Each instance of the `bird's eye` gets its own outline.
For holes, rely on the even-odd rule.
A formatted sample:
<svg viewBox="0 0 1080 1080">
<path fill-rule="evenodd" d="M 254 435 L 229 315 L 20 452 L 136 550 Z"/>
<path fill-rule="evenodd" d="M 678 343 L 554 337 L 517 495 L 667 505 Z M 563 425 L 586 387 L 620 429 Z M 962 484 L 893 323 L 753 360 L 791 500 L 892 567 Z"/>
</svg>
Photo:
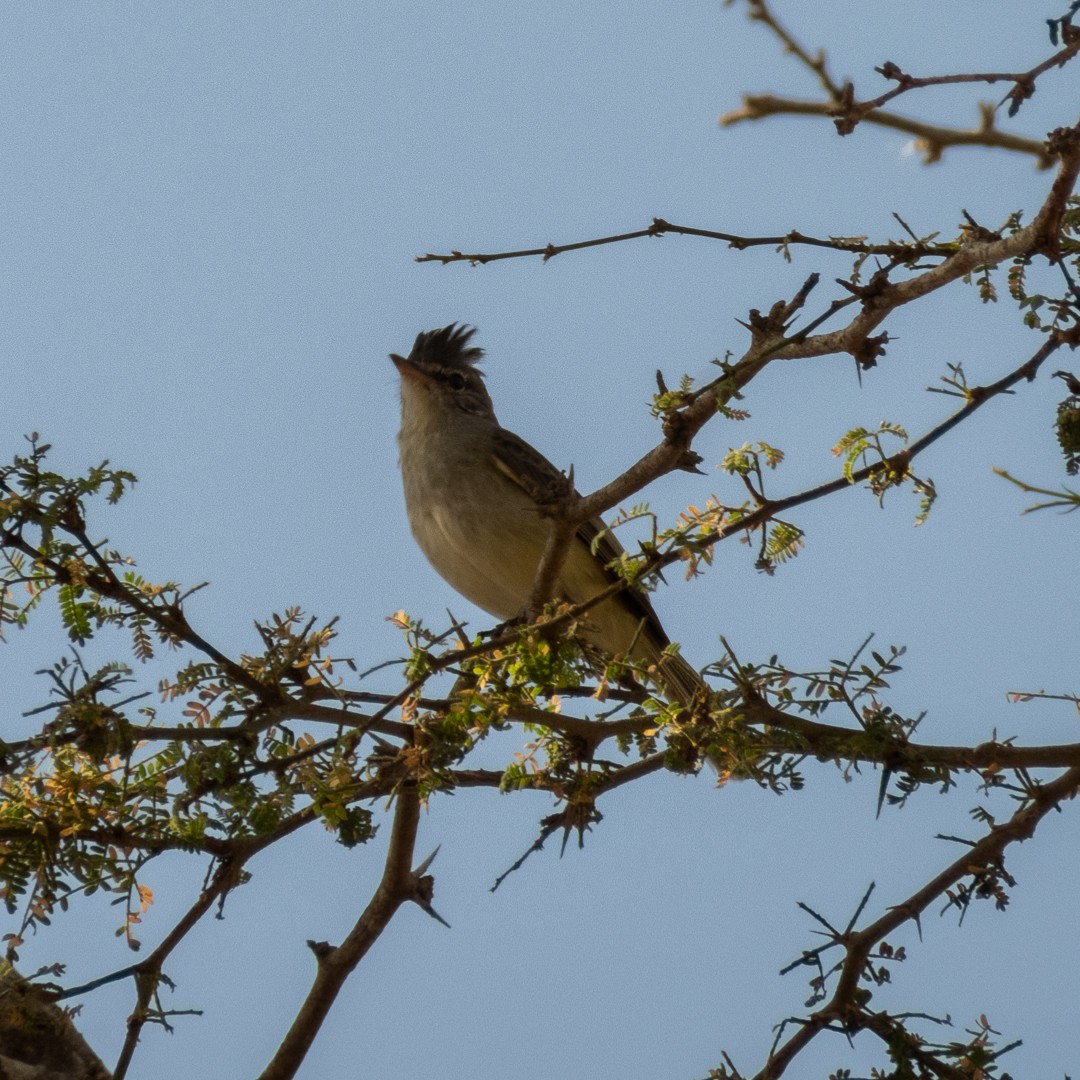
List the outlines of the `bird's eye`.
<svg viewBox="0 0 1080 1080">
<path fill-rule="evenodd" d="M 466 382 L 464 376 L 457 372 L 453 372 L 447 376 L 447 384 L 455 391 L 459 391 L 465 388 Z"/>
</svg>

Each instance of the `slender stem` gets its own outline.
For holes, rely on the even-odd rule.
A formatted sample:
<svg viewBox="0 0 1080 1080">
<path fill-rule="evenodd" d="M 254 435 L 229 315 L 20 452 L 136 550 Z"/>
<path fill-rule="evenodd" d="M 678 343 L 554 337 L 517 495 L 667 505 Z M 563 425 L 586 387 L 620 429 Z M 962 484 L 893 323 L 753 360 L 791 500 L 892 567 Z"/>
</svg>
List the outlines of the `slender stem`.
<svg viewBox="0 0 1080 1080">
<path fill-rule="evenodd" d="M 162 967 L 167 958 L 218 899 L 237 884 L 246 856 L 221 862 L 211 882 L 200 894 L 194 903 L 154 951 L 130 971 L 136 978 L 137 1003 L 128 1019 L 126 1037 L 113 1074 L 113 1080 L 124 1080 L 129 1068 L 143 1028 L 148 1018 L 148 1009 L 160 982 Z"/>
<path fill-rule="evenodd" d="M 659 237 L 669 233 L 724 241 L 737 250 L 765 246 L 777 248 L 804 246 L 823 248 L 847 253 L 872 254 L 914 261 L 921 258 L 937 256 L 945 257 L 956 251 L 956 245 L 951 243 L 893 242 L 871 243 L 855 237 L 814 237 L 796 230 L 781 234 L 755 236 L 674 224 L 662 218 L 655 218 L 648 228 L 563 244 L 491 253 L 465 253 L 458 251 L 443 254 L 429 253 L 416 257 L 415 262 L 438 262 L 444 265 L 455 262 L 483 265 L 487 263 L 517 258 L 541 257 L 546 261 L 562 253 L 649 237 Z"/>
<path fill-rule="evenodd" d="M 828 72 L 823 51 L 819 51 L 817 56 L 811 56 L 809 52 L 774 15 L 765 0 L 748 0 L 749 16 L 751 20 L 764 23 L 784 45 L 785 51 L 795 56 L 815 74 L 830 97 L 838 100 L 842 93 L 842 88 L 831 76 Z"/>
</svg>

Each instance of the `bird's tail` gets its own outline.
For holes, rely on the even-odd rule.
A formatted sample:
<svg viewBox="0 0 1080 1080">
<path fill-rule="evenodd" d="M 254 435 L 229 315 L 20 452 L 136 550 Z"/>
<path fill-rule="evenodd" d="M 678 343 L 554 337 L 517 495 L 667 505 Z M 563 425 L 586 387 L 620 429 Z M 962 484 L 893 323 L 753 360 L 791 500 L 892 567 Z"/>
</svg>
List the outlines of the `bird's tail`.
<svg viewBox="0 0 1080 1080">
<path fill-rule="evenodd" d="M 700 700 L 702 694 L 710 692 L 709 687 L 700 674 L 678 653 L 662 653 L 655 660 L 658 680 L 664 689 L 683 706 L 690 708 L 696 700 Z"/>
</svg>

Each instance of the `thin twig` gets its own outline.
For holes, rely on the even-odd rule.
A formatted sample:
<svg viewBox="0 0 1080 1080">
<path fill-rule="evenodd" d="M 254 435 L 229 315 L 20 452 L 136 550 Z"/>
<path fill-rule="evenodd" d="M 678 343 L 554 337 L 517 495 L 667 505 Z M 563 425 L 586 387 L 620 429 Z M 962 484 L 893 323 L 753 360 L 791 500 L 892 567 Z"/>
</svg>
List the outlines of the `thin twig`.
<svg viewBox="0 0 1080 1080">
<path fill-rule="evenodd" d="M 1014 88 L 1004 100 L 1013 100 L 1016 104 L 1034 94 L 1035 83 L 1039 77 L 1054 68 L 1061 68 L 1080 52 L 1080 36 L 1041 63 L 1024 72 L 1003 72 L 961 73 L 936 76 L 915 77 L 902 71 L 896 64 L 888 62 L 875 70 L 884 77 L 899 83 L 895 88 L 867 101 L 854 103 L 843 111 L 853 116 L 867 115 L 896 97 L 911 90 L 935 86 L 974 83 L 992 84 L 1003 81 L 1013 82 Z"/>
<path fill-rule="evenodd" d="M 765 0 L 748 0 L 749 18 L 767 26 L 782 43 L 786 51 L 801 61 L 818 79 L 831 98 L 839 101 L 843 92 L 841 85 L 834 80 L 828 71 L 824 51 L 820 49 L 814 57 L 776 17 Z"/>
<path fill-rule="evenodd" d="M 143 1027 L 147 1021 L 149 1006 L 160 984 L 163 963 L 183 939 L 211 908 L 216 901 L 238 883 L 244 862 L 248 857 L 265 844 L 254 845 L 242 856 L 224 861 L 219 865 L 210 884 L 202 891 L 196 901 L 153 952 L 131 970 L 137 985 L 137 1002 L 127 1020 L 127 1034 L 113 1074 L 113 1080 L 123 1080 L 127 1073 Z"/>
<path fill-rule="evenodd" d="M 867 242 L 861 237 L 814 237 L 794 229 L 784 234 L 756 236 L 675 224 L 655 217 L 648 228 L 558 245 L 550 244 L 540 247 L 489 253 L 465 253 L 457 251 L 442 254 L 430 253 L 416 257 L 415 262 L 438 262 L 444 265 L 455 262 L 466 262 L 476 265 L 516 258 L 542 257 L 544 261 L 566 252 L 649 237 L 659 237 L 669 233 L 724 241 L 737 250 L 764 246 L 782 248 L 793 246 L 805 246 L 829 249 L 847 253 L 870 254 L 913 262 L 925 257 L 947 257 L 956 251 L 956 244 L 948 243 Z"/>
</svg>

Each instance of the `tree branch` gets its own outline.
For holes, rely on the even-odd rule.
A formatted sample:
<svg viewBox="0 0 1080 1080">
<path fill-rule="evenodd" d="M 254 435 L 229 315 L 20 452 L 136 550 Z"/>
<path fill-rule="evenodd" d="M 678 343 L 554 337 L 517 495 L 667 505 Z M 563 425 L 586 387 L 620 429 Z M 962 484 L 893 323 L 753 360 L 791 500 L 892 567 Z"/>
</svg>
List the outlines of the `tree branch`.
<svg viewBox="0 0 1080 1080">
<path fill-rule="evenodd" d="M 416 263 L 437 262 L 443 265 L 456 262 L 467 262 L 474 266 L 514 258 L 542 257 L 545 262 L 561 253 L 648 237 L 659 237 L 669 233 L 724 241 L 737 251 L 762 246 L 781 248 L 793 246 L 807 246 L 861 254 L 871 254 L 914 261 L 923 257 L 948 256 L 956 250 L 956 243 L 881 242 L 872 244 L 858 237 L 814 237 L 795 230 L 782 234 L 754 236 L 674 224 L 662 218 L 654 218 L 649 228 L 558 245 L 548 244 L 542 247 L 490 253 L 464 253 L 457 251 L 441 254 L 429 253 L 415 258 Z M 1038 143 L 1039 149 L 1045 153 L 1045 144 Z"/>
<path fill-rule="evenodd" d="M 405 783 L 398 791 L 394 821 L 381 881 L 366 908 L 340 946 L 313 945 L 318 967 L 313 984 L 284 1040 L 260 1076 L 260 1080 L 292 1080 L 347 978 L 384 930 L 401 905 L 407 901 L 420 899 L 426 881 L 411 870 L 416 834 L 419 820 L 420 798 L 414 783 Z"/>
<path fill-rule="evenodd" d="M 246 856 L 223 861 L 218 867 L 210 884 L 204 889 L 191 907 L 152 953 L 130 970 L 136 981 L 137 1001 L 127 1021 L 127 1033 L 114 1072 L 114 1080 L 124 1080 L 129 1068 L 143 1028 L 149 1017 L 150 1004 L 156 994 L 161 981 L 163 964 L 170 954 L 219 899 L 239 883 Z M 91 988 L 92 984 L 63 993 L 61 997 L 71 996 Z"/>
<path fill-rule="evenodd" d="M 957 146 L 978 146 L 1025 154 L 1035 158 L 1037 167 L 1042 170 L 1052 167 L 1055 158 L 1047 152 L 1045 141 L 1027 136 L 1002 131 L 993 125 L 993 108 L 981 106 L 979 127 L 968 129 L 951 128 L 880 109 L 861 117 L 862 122 L 909 134 L 917 139 L 926 164 L 937 163 L 946 148 Z M 726 127 L 779 115 L 807 115 L 834 118 L 836 107 L 832 102 L 789 98 L 761 92 L 761 94 L 743 94 L 741 107 L 721 115 L 717 124 Z"/>
<path fill-rule="evenodd" d="M 748 0 L 748 17 L 765 25 L 783 44 L 785 51 L 793 55 L 815 75 L 831 98 L 839 100 L 843 92 L 842 86 L 832 78 L 828 71 L 824 51 L 820 49 L 815 56 L 811 55 L 780 22 L 772 12 L 766 0 Z"/>
<path fill-rule="evenodd" d="M 806 303 L 807 286 L 791 302 L 775 304 L 766 317 L 751 311 L 751 345 L 739 361 L 726 367 L 724 375 L 693 393 L 689 405 L 669 411 L 665 423 L 665 439 L 607 485 L 568 504 L 558 520 L 579 524 L 599 515 L 638 492 L 662 475 L 683 467 L 694 436 L 770 362 L 844 353 L 867 365 L 882 350 L 882 341 L 870 336 L 892 311 L 939 289 L 981 267 L 991 267 L 1022 254 L 1057 255 L 1060 223 L 1080 170 L 1080 129 L 1073 127 L 1052 132 L 1049 149 L 1061 160 L 1058 172 L 1045 201 L 1030 224 L 1006 236 L 966 242 L 936 266 L 897 283 L 889 282 L 887 272 L 878 271 L 870 285 L 860 289 L 861 311 L 840 330 L 819 334 L 808 333 L 820 321 L 789 337 L 786 331 L 794 314 Z M 833 305 L 827 315 L 850 303 L 850 299 Z"/>
<path fill-rule="evenodd" d="M 828 1004 L 811 1015 L 795 1035 L 771 1054 L 768 1062 L 753 1080 L 778 1080 L 793 1060 L 817 1034 L 837 1023 L 851 1034 L 866 1026 L 868 1014 L 858 1002 L 860 981 L 873 947 L 908 921 L 916 921 L 931 903 L 952 887 L 979 869 L 1000 863 L 1008 845 L 1030 838 L 1045 815 L 1058 807 L 1061 802 L 1074 797 L 1080 788 L 1080 768 L 1073 767 L 1050 783 L 1033 786 L 1026 804 L 1004 824 L 992 826 L 991 831 L 906 900 L 888 909 L 886 913 L 859 932 L 846 934 L 837 939 L 846 953 L 834 994 Z"/>
<path fill-rule="evenodd" d="M 813 57 L 778 20 L 766 0 L 747 0 L 749 18 L 766 26 L 785 48 L 816 76 L 828 95 L 827 102 L 815 102 L 778 98 L 771 95 L 744 95 L 742 108 L 719 118 L 723 126 L 776 114 L 829 115 L 841 135 L 849 134 L 862 120 L 914 134 L 923 144 L 927 163 L 937 162 L 947 145 L 980 145 L 1032 154 L 1039 159 L 1039 168 L 1049 167 L 1053 157 L 1037 141 L 1000 132 L 995 127 L 995 107 L 980 105 L 981 121 L 978 130 L 964 131 L 929 124 L 895 114 L 881 112 L 880 107 L 894 98 L 913 89 L 950 84 L 1012 82 L 1013 87 L 1000 104 L 1010 101 L 1009 116 L 1015 115 L 1023 101 L 1034 95 L 1037 79 L 1051 69 L 1065 66 L 1080 50 L 1080 35 L 1063 27 L 1064 47 L 1044 61 L 1025 72 L 990 72 L 921 77 L 910 76 L 889 60 L 874 70 L 885 78 L 896 81 L 898 85 L 873 99 L 857 102 L 851 82 L 840 85 L 828 72 L 823 49 Z"/>
</svg>

